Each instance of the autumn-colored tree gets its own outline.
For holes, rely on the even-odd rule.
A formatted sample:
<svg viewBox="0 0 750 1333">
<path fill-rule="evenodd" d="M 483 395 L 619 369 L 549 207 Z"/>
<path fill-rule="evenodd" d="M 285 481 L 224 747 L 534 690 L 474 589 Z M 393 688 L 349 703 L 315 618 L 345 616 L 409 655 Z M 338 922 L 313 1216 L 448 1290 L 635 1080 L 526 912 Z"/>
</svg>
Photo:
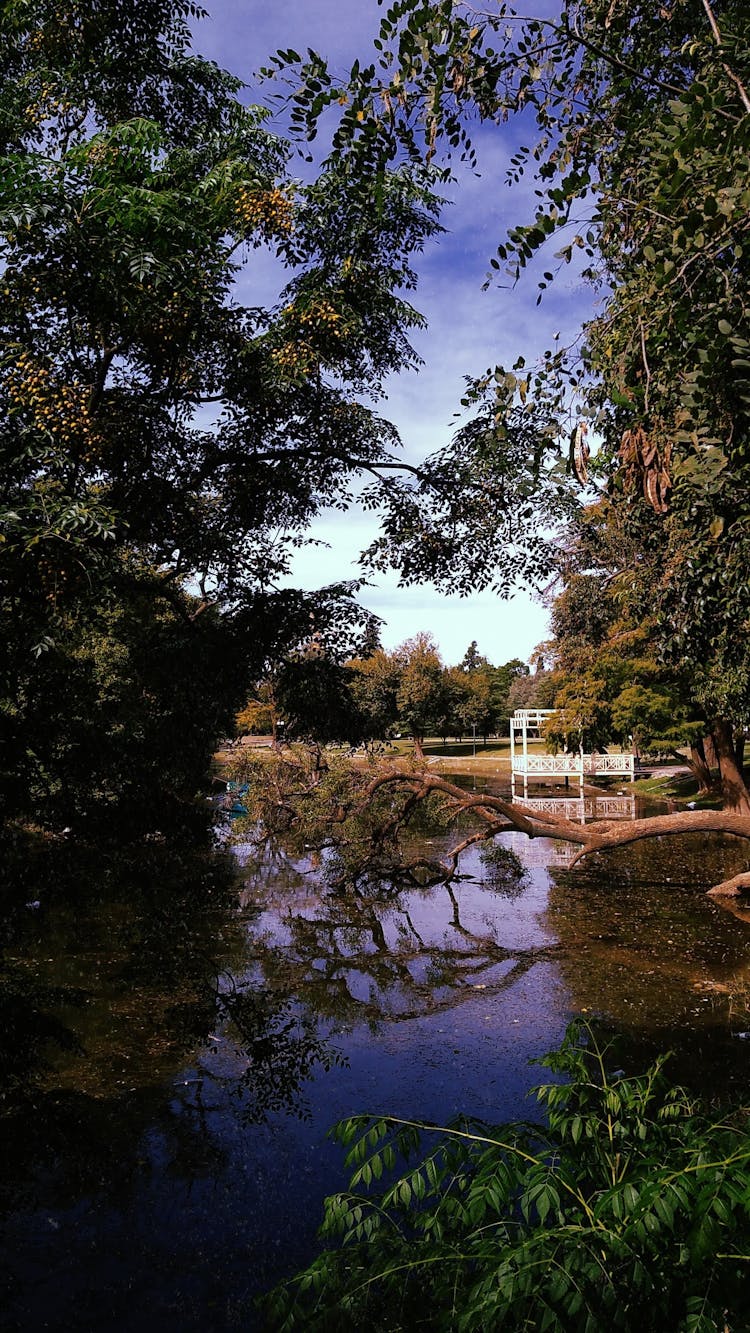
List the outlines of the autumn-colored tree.
<svg viewBox="0 0 750 1333">
<path fill-rule="evenodd" d="M 272 682 L 261 681 L 242 709 L 237 714 L 235 720 L 235 730 L 238 735 L 271 735 L 275 746 L 277 733 L 278 715 Z"/>
</svg>

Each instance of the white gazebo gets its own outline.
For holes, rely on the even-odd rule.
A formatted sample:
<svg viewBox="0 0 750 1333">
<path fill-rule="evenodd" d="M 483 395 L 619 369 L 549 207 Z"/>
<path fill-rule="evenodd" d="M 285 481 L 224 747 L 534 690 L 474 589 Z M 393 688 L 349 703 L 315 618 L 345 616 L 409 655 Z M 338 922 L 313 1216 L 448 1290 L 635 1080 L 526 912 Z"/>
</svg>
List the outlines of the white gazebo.
<svg viewBox="0 0 750 1333">
<path fill-rule="evenodd" d="M 552 777 L 563 777 L 567 786 L 571 776 L 577 777 L 582 791 L 585 777 L 602 776 L 626 777 L 632 782 L 635 777 L 635 757 L 633 753 L 606 754 L 595 752 L 590 753 L 567 751 L 556 754 L 528 753 L 529 731 L 539 736 L 546 719 L 553 716 L 556 709 L 517 709 L 510 719 L 511 777 L 514 794 L 516 776 L 523 777 L 524 796 L 526 795 L 530 778 L 537 780 Z M 521 743 L 520 752 L 516 745 L 519 732 Z"/>
</svg>

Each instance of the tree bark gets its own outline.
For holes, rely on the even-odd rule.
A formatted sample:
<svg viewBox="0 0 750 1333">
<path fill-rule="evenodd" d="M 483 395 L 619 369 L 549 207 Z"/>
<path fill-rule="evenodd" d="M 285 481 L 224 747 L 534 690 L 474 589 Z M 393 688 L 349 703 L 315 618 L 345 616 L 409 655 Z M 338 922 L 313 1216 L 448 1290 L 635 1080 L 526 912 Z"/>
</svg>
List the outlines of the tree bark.
<svg viewBox="0 0 750 1333">
<path fill-rule="evenodd" d="M 728 811 L 742 815 L 750 814 L 750 793 L 744 781 L 742 770 L 738 767 L 732 728 L 726 720 L 715 720 L 712 729 L 718 755 L 722 798 Z"/>
<path fill-rule="evenodd" d="M 423 737 L 414 734 L 413 738 L 415 758 L 422 761 L 424 758 Z"/>
<path fill-rule="evenodd" d="M 702 742 L 707 765 L 710 771 L 718 768 L 718 760 L 714 738 L 711 733 L 707 733 Z"/>
<path fill-rule="evenodd" d="M 743 872 L 735 876 L 712 887 L 708 892 L 709 896 L 722 897 L 731 897 L 739 896 L 744 892 L 750 890 L 750 872 Z"/>
<path fill-rule="evenodd" d="M 712 789 L 712 776 L 707 761 L 703 741 L 699 739 L 696 744 L 690 746 L 690 754 L 686 761 L 687 765 L 698 785 L 698 795 L 708 795 Z"/>
<path fill-rule="evenodd" d="M 637 820 L 603 820 L 584 825 L 555 813 L 537 811 L 487 792 L 474 795 L 436 774 L 410 773 L 402 769 L 390 769 L 383 772 L 368 785 L 364 808 L 375 792 L 387 785 L 409 785 L 419 800 L 434 792 L 444 793 L 456 810 L 473 811 L 488 828 L 487 837 L 511 828 L 533 837 L 544 837 L 578 844 L 580 849 L 575 860 L 592 853 L 655 837 L 689 833 L 723 833 L 750 840 L 750 811 L 710 810 L 688 810 Z"/>
<path fill-rule="evenodd" d="M 456 844 L 441 861 L 432 864 L 432 870 L 442 882 L 448 882 L 456 873 L 461 852 L 471 845 L 488 840 L 509 829 L 514 829 L 532 838 L 541 837 L 564 841 L 577 845 L 578 849 L 571 862 L 571 868 L 584 857 L 646 839 L 684 834 L 713 833 L 729 835 L 750 841 L 750 800 L 747 810 L 688 810 L 637 820 L 603 820 L 583 825 L 562 815 L 548 811 L 536 811 L 514 801 L 488 793 L 472 794 L 436 774 L 410 772 L 401 768 L 390 768 L 383 771 L 368 784 L 363 795 L 360 810 L 367 809 L 374 795 L 385 786 L 405 786 L 411 789 L 416 802 L 435 792 L 444 795 L 452 812 L 473 813 L 484 827 Z M 735 880 L 729 888 L 724 884 L 717 887 L 717 896 L 730 894 L 750 883 L 749 872 Z"/>
</svg>

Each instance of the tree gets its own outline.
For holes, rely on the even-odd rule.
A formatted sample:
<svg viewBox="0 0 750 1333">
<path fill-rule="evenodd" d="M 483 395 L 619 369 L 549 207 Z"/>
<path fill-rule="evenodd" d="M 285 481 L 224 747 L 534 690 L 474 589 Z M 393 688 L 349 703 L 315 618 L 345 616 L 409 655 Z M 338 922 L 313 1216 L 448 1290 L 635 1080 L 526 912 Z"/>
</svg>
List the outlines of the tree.
<svg viewBox="0 0 750 1333">
<path fill-rule="evenodd" d="M 400 675 L 400 667 L 394 656 L 379 648 L 369 656 L 351 660 L 346 663 L 350 690 L 357 710 L 361 718 L 363 737 L 369 741 L 383 741 L 389 738 L 396 726 L 398 714 L 397 699 Z"/>
<path fill-rule="evenodd" d="M 471 673 L 489 668 L 490 664 L 488 660 L 478 652 L 477 640 L 473 640 L 467 649 L 459 666 L 460 670 Z"/>
<path fill-rule="evenodd" d="M 509 831 L 571 843 L 577 848 L 571 867 L 587 856 L 645 840 L 673 835 L 719 833 L 750 840 L 750 817 L 730 810 L 692 809 L 638 819 L 600 820 L 586 825 L 550 810 L 535 809 L 493 793 L 469 791 L 434 772 L 386 762 L 373 770 L 340 763 L 327 780 L 304 756 L 290 757 L 274 768 L 264 768 L 264 781 L 253 790 L 251 802 L 259 840 L 280 834 L 304 840 L 306 847 L 334 850 L 341 869 L 340 888 L 354 888 L 371 878 L 421 886 L 449 884 L 459 872 L 461 854 L 470 846 L 492 843 L 498 835 Z M 425 801 L 448 830 L 459 824 L 465 831 L 446 847 L 443 856 L 414 855 L 408 832 Z M 713 894 L 735 894 L 750 885 L 750 875 L 745 874 L 710 889 Z"/>
<path fill-rule="evenodd" d="M 562 591 L 552 604 L 553 650 L 560 716 L 551 722 L 559 742 L 568 734 L 575 745 L 576 719 L 588 718 L 600 741 L 615 740 L 634 744 L 635 750 L 650 749 L 666 753 L 689 765 L 702 794 L 708 794 L 713 784 L 705 750 L 712 726 L 696 699 L 692 673 L 659 657 L 659 638 L 650 591 L 659 576 L 647 548 L 638 553 L 639 533 L 624 525 L 622 509 L 604 498 L 584 510 L 577 525 L 568 533 Z"/>
<path fill-rule="evenodd" d="M 259 681 L 252 695 L 241 710 L 236 714 L 235 729 L 238 735 L 271 735 L 275 747 L 277 735 L 278 717 L 272 682 Z"/>
<path fill-rule="evenodd" d="M 459 667 L 455 669 L 455 688 L 457 696 L 455 710 L 461 723 L 461 731 L 471 731 L 474 735 L 478 730 L 486 742 L 488 734 L 496 727 L 496 694 L 494 669 L 488 659 L 479 653 L 475 639 L 469 646 Z"/>
<path fill-rule="evenodd" d="M 473 734 L 480 733 L 485 740 L 494 726 L 494 718 L 491 673 L 478 669 L 466 674 L 464 678 L 464 697 L 459 706 L 459 715 L 462 721 L 464 730 L 471 730 Z"/>
<path fill-rule="evenodd" d="M 410 261 L 437 226 L 428 172 L 404 167 L 355 184 L 331 167 L 306 186 L 288 177 L 288 148 L 266 128 L 266 113 L 238 101 L 239 82 L 190 51 L 188 0 L 97 1 L 85 10 L 54 0 L 19 0 L 0 17 L 0 259 L 2 290 L 0 382 L 3 540 L 0 550 L 3 633 L 0 666 L 5 811 L 54 823 L 68 818 L 49 796 L 73 782 L 82 801 L 87 779 L 98 801 L 96 740 L 82 715 L 100 676 L 82 677 L 81 642 L 110 640 L 113 620 L 127 625 L 127 649 L 110 657 L 108 674 L 126 673 L 104 690 L 93 713 L 98 716 L 117 691 L 128 695 L 130 735 L 143 735 L 151 723 L 149 700 L 158 697 L 165 716 L 159 765 L 161 788 L 198 788 L 213 745 L 268 660 L 306 644 L 312 628 L 352 654 L 366 625 L 350 583 L 305 598 L 278 591 L 278 582 L 319 508 L 346 505 L 354 478 L 366 472 L 374 502 L 393 474 L 396 431 L 354 395 L 375 394 L 385 373 L 417 363 L 406 335 L 421 320 L 407 300 L 415 281 Z M 263 246 L 279 260 L 280 300 L 269 310 L 239 301 L 234 285 L 244 257 Z M 187 742 L 181 702 L 206 685 L 200 663 L 207 637 L 215 643 L 212 706 Z M 169 688 L 149 674 L 149 647 L 156 622 L 170 630 L 178 663 Z M 105 799 L 137 788 L 126 745 L 111 752 Z M 65 687 L 72 724 L 48 709 L 72 658 L 79 663 Z M 138 657 L 142 715 L 130 677 L 133 653 Z M 158 820 L 150 781 L 141 816 Z M 190 781 L 178 751 L 184 740 L 191 757 Z"/>
<path fill-rule="evenodd" d="M 551 708 L 554 698 L 555 684 L 553 674 L 543 669 L 533 672 L 517 673 L 511 681 L 507 697 L 509 714 L 518 709 L 535 708 Z"/>
<path fill-rule="evenodd" d="M 415 754 L 418 759 L 424 758 L 424 737 L 436 728 L 441 712 L 444 698 L 443 665 L 434 642 L 429 634 L 422 632 L 407 640 L 397 649 L 394 655 L 399 666 L 400 674 L 397 695 L 398 716 L 400 725 L 414 740 Z"/>
<path fill-rule="evenodd" d="M 213 608 L 193 620 L 196 600 L 171 588 L 167 594 L 155 573 L 144 571 L 117 602 L 112 597 L 102 605 L 81 604 L 58 614 L 56 639 L 39 659 L 31 661 L 23 679 L 19 706 L 23 717 L 5 716 L 2 785 L 5 816 L 21 818 L 35 811 L 38 825 L 73 829 L 77 835 L 137 837 L 153 827 L 171 831 L 175 836 L 198 835 L 207 818 L 205 802 L 194 800 L 207 775 L 206 757 L 218 736 L 230 732 L 236 661 L 227 654 L 227 635 Z"/>
<path fill-rule="evenodd" d="M 534 117 L 538 134 L 511 159 L 510 180 L 531 171 L 537 187 L 534 218 L 511 228 L 490 264 L 513 277 L 560 245 L 539 281 L 540 296 L 575 254 L 586 262 L 584 276 L 609 292 L 580 345 L 545 355 L 543 368 L 488 371 L 466 401 L 494 395 L 494 413 L 510 424 L 516 411 L 536 412 L 536 453 L 530 441 L 525 460 L 512 456 L 515 487 L 555 476 L 554 447 L 568 424 L 571 468 L 582 485 L 589 479 L 580 415 L 593 420 L 602 442 L 596 466 L 625 525 L 641 536 L 629 546 L 635 563 L 619 565 L 624 577 L 646 574 L 659 661 L 689 668 L 694 707 L 704 712 L 717 739 L 724 800 L 738 810 L 750 810 L 750 799 L 734 749 L 748 721 L 747 596 L 747 432 L 750 407 L 750 345 L 745 335 L 748 309 L 748 193 L 745 167 L 750 143 L 750 69 L 747 6 L 731 0 L 714 10 L 711 0 L 692 0 L 657 11 L 642 3 L 566 0 L 557 19 L 520 19 L 503 7 L 478 14 L 474 6 L 406 0 L 383 18 L 374 62 L 358 64 L 342 89 L 316 54 L 304 65 L 294 99 L 299 125 L 313 135 L 320 110 L 339 99 L 345 104 L 333 142 L 334 161 L 439 160 L 444 149 L 476 162 L 466 125 L 474 112 L 487 125 L 504 123 L 512 112 Z M 489 576 L 478 559 L 472 575 Z M 487 564 L 497 555 L 488 543 Z"/>
<path fill-rule="evenodd" d="M 280 716 L 284 719 L 284 739 L 307 742 L 319 753 L 322 746 L 334 743 L 358 744 L 362 738 L 362 720 L 355 705 L 350 688 L 350 677 L 345 666 L 329 655 L 321 645 L 313 642 L 304 649 L 287 657 L 281 664 L 276 675 L 274 691 Z"/>
<path fill-rule="evenodd" d="M 504 733 L 508 730 L 510 717 L 513 710 L 510 703 L 510 690 L 517 678 L 529 676 L 529 667 L 518 658 L 514 658 L 500 666 L 491 669 L 491 703 L 495 728 L 499 731 Z"/>
</svg>

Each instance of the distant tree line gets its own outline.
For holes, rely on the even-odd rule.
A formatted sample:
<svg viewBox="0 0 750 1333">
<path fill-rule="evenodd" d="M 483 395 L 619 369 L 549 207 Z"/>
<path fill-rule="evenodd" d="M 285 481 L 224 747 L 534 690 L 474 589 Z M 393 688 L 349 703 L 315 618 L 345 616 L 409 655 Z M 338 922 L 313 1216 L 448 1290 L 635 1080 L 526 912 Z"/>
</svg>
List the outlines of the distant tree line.
<svg viewBox="0 0 750 1333">
<path fill-rule="evenodd" d="M 271 734 L 275 745 L 283 735 L 291 740 L 362 745 L 386 741 L 400 734 L 413 739 L 417 758 L 422 756 L 425 736 L 456 737 L 508 734 L 510 715 L 518 708 L 554 709 L 542 731 L 548 750 L 597 750 L 611 744 L 632 747 L 637 755 L 666 755 L 688 763 L 702 793 L 731 786 L 732 771 L 742 772 L 745 733 L 740 730 L 729 745 L 717 724 L 697 702 L 690 673 L 660 659 L 645 597 L 626 596 L 607 568 L 606 551 L 624 541 L 610 505 L 604 499 L 587 508 L 578 530 L 569 530 L 563 568 L 550 604 L 551 638 L 535 649 L 530 666 L 516 657 L 496 667 L 471 643 L 459 664 L 446 667 L 430 634 L 420 632 L 389 653 L 377 645 L 357 658 L 334 660 L 320 641 L 312 640 L 255 683 L 253 694 L 236 719 L 237 734 Z"/>
<path fill-rule="evenodd" d="M 497 667 L 479 652 L 474 640 L 458 665 L 446 667 L 430 634 L 421 631 L 389 653 L 378 645 L 365 655 L 338 663 L 316 641 L 290 656 L 255 684 L 253 694 L 235 720 L 238 734 L 271 734 L 275 745 L 282 736 L 289 740 L 366 745 L 386 741 L 400 735 L 412 737 L 418 758 L 422 756 L 425 736 L 436 735 L 444 739 L 475 735 L 486 741 L 490 735 L 507 731 L 509 717 L 514 708 L 536 704 L 544 707 L 548 699 L 549 673 L 542 671 L 532 675 L 528 666 L 516 657 Z"/>
</svg>

